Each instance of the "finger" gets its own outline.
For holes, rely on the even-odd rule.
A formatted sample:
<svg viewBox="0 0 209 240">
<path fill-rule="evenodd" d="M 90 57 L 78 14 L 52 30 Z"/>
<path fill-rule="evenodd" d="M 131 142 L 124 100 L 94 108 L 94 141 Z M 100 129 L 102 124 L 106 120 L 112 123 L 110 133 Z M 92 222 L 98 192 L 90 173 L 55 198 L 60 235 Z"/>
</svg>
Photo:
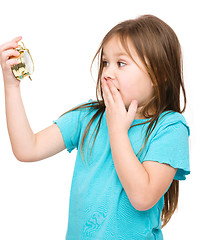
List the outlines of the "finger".
<svg viewBox="0 0 209 240">
<path fill-rule="evenodd" d="M 103 98 L 104 96 L 105 104 L 106 106 L 110 106 L 109 105 L 114 103 L 114 100 L 113 100 L 111 92 L 107 84 L 106 80 L 102 80 Z"/>
<path fill-rule="evenodd" d="M 15 38 L 11 41 L 9 41 L 1 45 L 1 49 L 2 51 L 10 49 L 14 49 L 18 47 L 18 42 L 23 38 L 20 36 Z"/>
<path fill-rule="evenodd" d="M 105 104 L 106 107 L 110 105 L 109 104 L 106 91 L 108 91 L 106 89 L 107 87 L 105 82 L 102 82 L 102 86 L 103 96 Z"/>
<path fill-rule="evenodd" d="M 17 51 L 12 49 L 8 50 L 7 50 L 2 53 L 2 57 L 3 61 L 5 61 L 9 59 L 11 57 L 17 57 L 21 54 Z"/>
<path fill-rule="evenodd" d="M 18 46 L 19 45 L 15 42 L 9 41 L 11 42 L 7 42 L 1 45 L 1 51 L 3 51 L 11 49 L 16 49 Z"/>
<path fill-rule="evenodd" d="M 109 80 L 108 79 L 107 83 L 112 94 L 112 95 L 114 102 L 119 102 L 123 101 L 121 95 L 118 90 L 113 83 Z"/>
<path fill-rule="evenodd" d="M 7 60 L 6 64 L 10 67 L 14 66 L 12 65 L 17 65 L 19 63 L 17 59 L 13 58 L 8 60 Z"/>
<path fill-rule="evenodd" d="M 101 79 L 102 95 L 104 100 L 105 106 L 107 106 L 106 100 L 107 102 L 106 97 L 104 86 L 104 82 L 102 81 L 105 81 Z"/>
<path fill-rule="evenodd" d="M 15 38 L 11 41 L 18 42 L 22 39 L 22 36 L 19 36 Z"/>
<path fill-rule="evenodd" d="M 138 106 L 138 104 L 137 100 L 132 100 L 131 104 L 129 105 L 128 112 L 127 114 L 130 121 L 132 122 L 136 114 Z"/>
</svg>

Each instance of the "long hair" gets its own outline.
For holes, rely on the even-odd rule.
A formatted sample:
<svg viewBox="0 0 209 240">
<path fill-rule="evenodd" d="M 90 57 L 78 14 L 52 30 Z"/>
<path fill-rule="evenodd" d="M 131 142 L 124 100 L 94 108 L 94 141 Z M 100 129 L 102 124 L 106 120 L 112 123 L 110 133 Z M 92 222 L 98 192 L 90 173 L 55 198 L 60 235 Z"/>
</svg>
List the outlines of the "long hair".
<svg viewBox="0 0 209 240">
<path fill-rule="evenodd" d="M 97 100 L 90 103 L 83 104 L 69 111 L 72 111 L 84 108 L 89 108 L 93 110 L 97 110 L 87 125 L 82 138 L 81 146 L 82 160 L 83 158 L 83 145 L 87 134 L 94 120 L 100 117 L 92 135 L 97 131 L 92 145 L 93 146 L 98 133 L 105 107 L 101 85 L 101 77 L 104 67 L 102 59 L 104 45 L 114 36 L 119 37 L 122 45 L 132 59 L 135 61 L 131 55 L 130 50 L 128 47 L 128 41 L 131 41 L 139 57 L 146 68 L 154 87 L 154 95 L 145 106 L 144 105 L 141 111 L 145 118 L 152 118 L 145 122 L 130 126 L 132 127 L 143 124 L 149 123 L 146 132 L 143 146 L 142 146 L 137 155 L 140 154 L 147 142 L 150 135 L 154 129 L 159 119 L 160 114 L 166 111 L 173 111 L 183 113 L 186 107 L 186 96 L 183 79 L 183 63 L 180 43 L 175 33 L 170 26 L 160 19 L 152 15 L 144 15 L 134 19 L 124 21 L 115 26 L 107 33 L 93 59 L 91 68 L 97 57 L 98 61 L 98 74 L 96 88 L 96 96 Z M 174 179 L 168 191 L 164 195 L 164 205 L 161 216 L 162 224 L 162 228 L 166 225 L 177 208 L 179 193 L 179 181 Z M 180 90 L 182 89 L 184 100 L 184 106 L 182 111 L 180 105 Z M 153 113 L 149 115 L 149 109 L 153 107 L 157 110 Z M 102 99 L 98 100 L 100 95 Z"/>
</svg>

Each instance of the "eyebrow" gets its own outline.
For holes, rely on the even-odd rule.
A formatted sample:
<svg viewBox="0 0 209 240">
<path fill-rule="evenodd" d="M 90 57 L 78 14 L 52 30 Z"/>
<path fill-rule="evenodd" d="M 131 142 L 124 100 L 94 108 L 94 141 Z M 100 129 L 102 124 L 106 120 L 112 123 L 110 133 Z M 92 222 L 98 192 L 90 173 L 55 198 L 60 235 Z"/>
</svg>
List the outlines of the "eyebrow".
<svg viewBox="0 0 209 240">
<path fill-rule="evenodd" d="M 121 56 L 130 57 L 127 53 L 123 52 L 120 52 L 114 55 L 117 57 Z M 103 54 L 104 58 L 106 55 L 104 51 Z"/>
</svg>

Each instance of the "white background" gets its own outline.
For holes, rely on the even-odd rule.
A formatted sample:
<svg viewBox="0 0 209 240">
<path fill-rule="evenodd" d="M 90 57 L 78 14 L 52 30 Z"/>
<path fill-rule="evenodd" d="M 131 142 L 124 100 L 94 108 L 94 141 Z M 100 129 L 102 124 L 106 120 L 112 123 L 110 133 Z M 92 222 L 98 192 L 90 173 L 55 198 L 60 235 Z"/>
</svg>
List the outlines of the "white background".
<svg viewBox="0 0 209 240">
<path fill-rule="evenodd" d="M 153 14 L 165 21 L 174 29 L 181 43 L 184 57 L 184 73 L 188 104 L 184 115 L 191 129 L 190 148 L 191 174 L 180 185 L 180 191 L 179 208 L 163 231 L 165 240 L 188 239 L 206 239 L 208 235 L 208 177 L 208 127 L 208 64 L 209 44 L 208 24 L 209 20 L 207 1 L 166 1 L 114 0 L 70 1 L 60 0 L 30 1 L 26 0 L 18 1 L 1 1 L 0 27 L 0 44 L 22 35 L 24 44 L 29 48 L 35 64 L 35 71 L 32 76 L 33 82 L 25 78 L 21 83 L 21 91 L 26 112 L 32 128 L 35 133 L 47 127 L 63 113 L 79 103 L 92 99 L 96 99 L 96 78 L 93 80 L 90 74 L 90 65 L 94 55 L 104 35 L 118 22 L 145 14 Z M 76 149 L 70 155 L 66 150 L 48 159 L 33 163 L 24 163 L 17 161 L 12 152 L 7 130 L 5 112 L 3 79 L 0 72 L 0 191 L 0 240 L 64 240 L 67 228 L 69 199 L 71 182 L 76 154 Z"/>
</svg>

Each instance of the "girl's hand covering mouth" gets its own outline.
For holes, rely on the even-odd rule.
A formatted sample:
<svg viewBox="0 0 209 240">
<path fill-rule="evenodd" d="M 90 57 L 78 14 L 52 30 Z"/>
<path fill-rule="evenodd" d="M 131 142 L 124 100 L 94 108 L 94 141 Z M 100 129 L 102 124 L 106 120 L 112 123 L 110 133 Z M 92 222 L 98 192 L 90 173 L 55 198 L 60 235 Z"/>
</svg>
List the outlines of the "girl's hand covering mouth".
<svg viewBox="0 0 209 240">
<path fill-rule="evenodd" d="M 129 106 L 128 111 L 127 111 L 124 103 L 120 93 L 118 89 L 115 86 L 110 80 L 101 79 L 102 85 L 103 95 L 104 101 L 106 108 L 106 117 L 108 129 L 109 133 L 116 132 L 125 132 L 127 133 L 135 117 L 137 110 L 138 104 L 136 100 L 132 100 L 131 104 Z"/>
</svg>

